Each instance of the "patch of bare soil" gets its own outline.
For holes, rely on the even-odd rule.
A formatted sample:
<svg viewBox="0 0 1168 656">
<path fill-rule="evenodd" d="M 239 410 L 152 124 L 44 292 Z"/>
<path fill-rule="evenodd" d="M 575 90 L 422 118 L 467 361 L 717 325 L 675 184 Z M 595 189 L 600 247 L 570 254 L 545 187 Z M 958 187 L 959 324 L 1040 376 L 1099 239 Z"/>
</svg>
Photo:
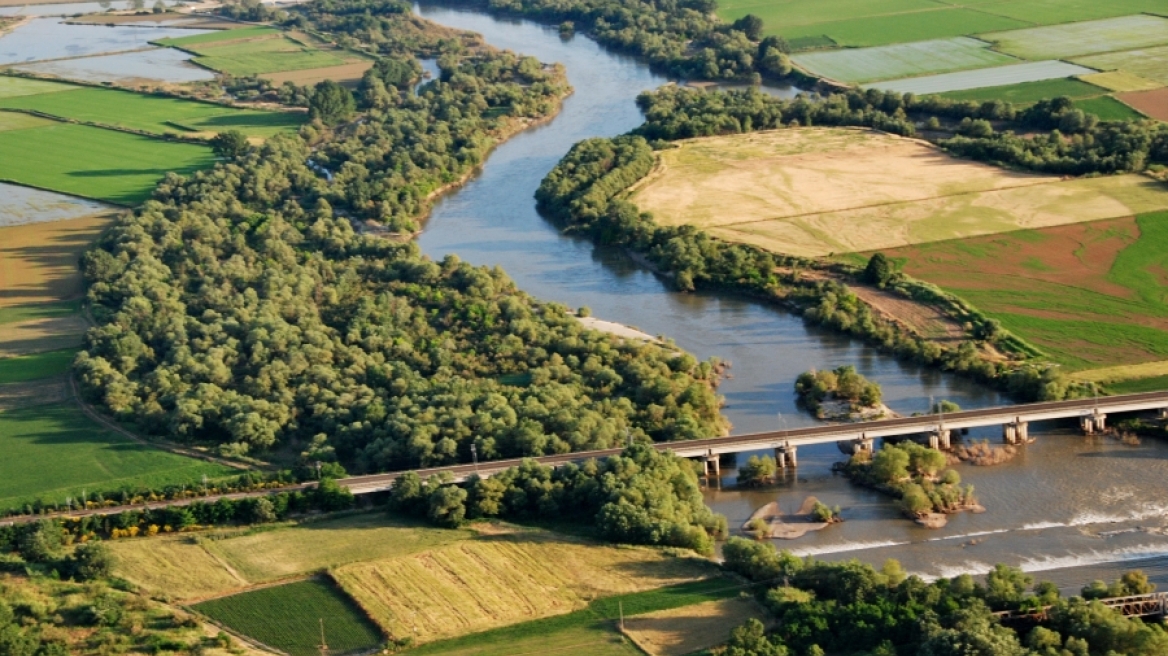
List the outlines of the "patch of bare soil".
<svg viewBox="0 0 1168 656">
<path fill-rule="evenodd" d="M 26 320 L 0 325 L 0 358 L 16 356 L 65 348 L 80 346 L 84 334 L 89 326 L 80 314 L 66 316 Z"/>
<path fill-rule="evenodd" d="M 817 497 L 809 496 L 804 501 L 798 511 L 791 515 L 783 515 L 777 502 L 771 502 L 756 510 L 742 527 L 743 531 L 754 534 L 758 539 L 781 539 L 788 540 L 800 538 L 810 532 L 822 530 L 839 521 L 822 522 L 812 515 L 818 501 Z M 759 529 L 760 522 L 765 525 L 766 529 Z"/>
<path fill-rule="evenodd" d="M 1149 91 L 1145 91 L 1117 94 L 1117 98 L 1135 109 L 1157 120 L 1168 121 L 1168 87 Z"/>
<path fill-rule="evenodd" d="M 1010 461 L 1019 453 L 1019 449 L 1013 445 L 993 446 L 986 440 L 968 445 L 962 444 L 955 445 L 949 455 L 954 459 L 960 462 L 966 462 L 978 466 L 992 466 Z"/>
<path fill-rule="evenodd" d="M 70 397 L 66 376 L 58 376 L 51 378 L 33 381 L 0 385 L 0 412 L 33 406 L 64 402 Z"/>
<path fill-rule="evenodd" d="M 355 85 L 369 68 L 373 66 L 373 61 L 359 61 L 336 66 L 289 71 L 264 74 L 263 77 L 278 85 L 282 85 L 286 82 L 292 82 L 298 85 L 312 85 L 325 80 L 331 80 L 344 85 Z"/>
<path fill-rule="evenodd" d="M 752 618 L 766 622 L 765 615 L 752 599 L 737 597 L 650 613 L 627 618 L 624 623 L 624 634 L 649 656 L 679 656 L 700 652 L 724 643 L 729 639 L 731 630 Z"/>
</svg>

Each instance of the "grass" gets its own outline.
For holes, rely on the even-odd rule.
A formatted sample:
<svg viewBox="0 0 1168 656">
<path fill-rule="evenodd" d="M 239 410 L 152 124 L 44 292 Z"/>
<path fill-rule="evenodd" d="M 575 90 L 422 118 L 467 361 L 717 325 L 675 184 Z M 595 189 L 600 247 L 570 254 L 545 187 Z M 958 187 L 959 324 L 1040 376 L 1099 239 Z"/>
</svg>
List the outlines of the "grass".
<svg viewBox="0 0 1168 656">
<path fill-rule="evenodd" d="M 81 309 L 81 300 L 70 300 L 56 302 L 0 307 L 0 326 L 7 324 L 16 323 L 34 320 L 60 318 L 74 315 L 79 313 Z"/>
<path fill-rule="evenodd" d="M 1015 58 L 990 50 L 985 42 L 959 37 L 954 38 L 867 48 L 826 51 L 795 55 L 794 61 L 812 73 L 843 82 L 854 83 L 989 67 L 1018 62 Z"/>
<path fill-rule="evenodd" d="M 1057 59 L 1149 47 L 1168 43 L 1168 19 L 1147 15 L 1132 15 L 1093 21 L 1080 22 L 985 34 L 981 38 L 994 43 L 996 48 L 1004 52 L 1024 59 L 1035 60 Z"/>
<path fill-rule="evenodd" d="M 1168 46 L 1155 47 L 1076 58 L 1075 63 L 1105 71 L 1113 71 L 1117 70 L 1168 86 Z"/>
<path fill-rule="evenodd" d="M 235 129 L 251 136 L 270 136 L 284 131 L 295 130 L 304 120 L 304 114 L 239 109 L 201 102 L 109 89 L 76 87 L 71 91 L 22 96 L 0 100 L 0 108 L 36 111 L 56 117 L 138 130 L 157 134 L 207 131 L 211 132 Z"/>
<path fill-rule="evenodd" d="M 54 82 L 10 76 L 0 75 L 0 98 L 9 98 L 60 91 L 66 91 L 77 87 L 71 85 Z"/>
<path fill-rule="evenodd" d="M 1168 375 L 1149 378 L 1128 380 L 1111 383 L 1105 385 L 1105 389 L 1110 392 L 1116 394 L 1124 394 L 1148 392 L 1168 390 Z"/>
<path fill-rule="evenodd" d="M 216 31 L 192 36 L 175 38 L 165 38 L 152 42 L 158 45 L 185 49 L 193 46 L 227 42 L 275 34 L 280 32 L 274 28 L 263 26 L 256 26 L 237 29 Z"/>
<path fill-rule="evenodd" d="M 905 272 L 960 295 L 989 315 L 1000 319 L 1007 328 L 1045 351 L 1054 360 L 1084 379 L 1119 377 L 1113 368 L 1134 365 L 1121 373 L 1131 376 L 1156 376 L 1163 373 L 1153 363 L 1168 359 L 1168 299 L 1163 281 L 1168 268 L 1168 211 L 1096 222 L 916 246 L 886 252 L 892 257 L 903 258 Z"/>
<path fill-rule="evenodd" d="M 1103 121 L 1117 121 L 1138 120 L 1145 117 L 1139 112 L 1111 96 L 1099 96 L 1094 98 L 1075 100 L 1075 107 L 1087 113 L 1093 114 Z"/>
<path fill-rule="evenodd" d="M 616 622 L 623 606 L 624 615 L 629 616 L 691 606 L 736 596 L 740 588 L 726 579 L 713 578 L 635 593 L 608 597 L 592 601 L 583 609 L 567 614 L 521 623 L 506 627 L 427 644 L 408 652 L 417 656 L 511 656 L 519 654 L 576 653 L 600 656 L 633 656 L 642 653 L 620 635 Z"/>
<path fill-rule="evenodd" d="M 652 549 L 615 547 L 563 541 L 550 534 L 529 530 L 518 534 L 463 542 L 411 556 L 344 566 L 331 572 L 336 580 L 389 636 L 410 636 L 419 644 L 553 615 L 564 614 L 587 607 L 590 600 L 611 595 L 641 591 L 707 576 L 712 570 L 707 560 L 671 557 Z"/>
<path fill-rule="evenodd" d="M 242 587 L 288 577 L 311 574 L 353 562 L 391 558 L 429 550 L 474 537 L 474 531 L 440 529 L 377 512 L 333 517 L 325 520 L 246 531 L 230 530 L 205 533 L 199 541 L 183 536 L 117 542 L 112 547 L 123 565 L 118 574 L 153 594 L 187 599 L 211 596 Z"/>
<path fill-rule="evenodd" d="M 212 55 L 194 58 L 194 62 L 216 71 L 236 76 L 252 76 L 297 70 L 340 66 L 346 63 L 346 60 L 326 52 L 308 49 L 278 52 L 266 52 L 225 56 Z"/>
<path fill-rule="evenodd" d="M 268 29 L 252 31 L 248 30 L 234 30 L 232 33 L 243 33 L 243 37 L 208 39 L 197 37 L 159 40 L 158 44 L 180 48 L 199 55 L 192 61 L 209 69 L 236 76 L 251 76 L 308 69 L 339 67 L 348 63 L 366 61 L 362 58 L 340 51 L 325 51 L 314 44 L 295 40 L 286 33 Z"/>
<path fill-rule="evenodd" d="M 18 152 L 23 156 L 0 158 L 0 179 L 133 207 L 147 199 L 159 180 L 168 172 L 187 174 L 213 165 L 214 157 L 210 148 L 202 145 L 165 142 L 137 135 L 74 124 L 61 124 L 45 127 L 14 131 L 0 132 L 0 152 Z"/>
<path fill-rule="evenodd" d="M 6 456 L 0 461 L 0 509 L 16 507 L 39 498 L 48 501 L 62 502 L 68 497 L 78 498 L 85 490 L 90 493 L 130 486 L 157 487 L 197 482 L 204 475 L 214 478 L 229 474 L 230 470 L 217 465 L 176 455 L 133 442 L 94 423 L 72 404 L 57 404 L 10 410 L 0 414 L 0 447 Z"/>
<path fill-rule="evenodd" d="M 731 631 L 751 619 L 766 621 L 766 616 L 755 602 L 748 598 L 739 597 L 707 602 L 644 614 L 627 619 L 625 623 L 625 634 L 645 652 L 651 656 L 683 656 L 714 647 L 728 641 Z"/>
<path fill-rule="evenodd" d="M 1109 71 L 1111 72 L 1096 73 L 1079 77 L 1081 80 L 1108 90 L 1121 93 L 1126 92 L 1145 91 L 1160 88 L 1159 84 L 1132 74 L 1119 71 Z"/>
<path fill-rule="evenodd" d="M 946 38 L 1027 27 L 1027 23 L 981 11 L 959 8 L 950 8 L 899 14 L 893 14 L 864 18 L 856 18 L 844 13 L 848 18 L 836 21 L 789 27 L 784 26 L 774 31 L 789 39 L 825 35 L 841 45 L 858 47 L 885 45 Z M 770 24 L 784 25 L 777 17 Z"/>
<path fill-rule="evenodd" d="M 663 165 L 632 192 L 632 200 L 664 225 L 693 225 L 729 241 L 753 244 L 780 253 L 813 257 L 939 241 L 1115 217 L 1168 209 L 1168 192 L 1159 184 L 1137 175 L 1071 180 L 1013 172 L 981 163 L 956 159 L 922 142 L 862 130 L 809 128 L 687 140 L 659 154 Z"/>
<path fill-rule="evenodd" d="M 20 130 L 51 125 L 55 122 L 50 120 L 27 114 L 16 112 L 0 112 L 0 132 L 14 130 Z M 0 107 L 3 107 L 5 99 L 0 99 Z"/>
<path fill-rule="evenodd" d="M 197 604 L 194 609 L 235 631 L 294 656 L 316 656 L 319 652 L 322 625 L 329 653 L 342 654 L 376 647 L 384 641 L 377 629 L 361 615 L 360 611 L 333 583 L 319 579 L 312 579 L 253 591 Z"/>
<path fill-rule="evenodd" d="M 0 385 L 40 379 L 60 375 L 68 371 L 77 352 L 74 348 L 58 350 L 17 357 L 0 359 Z"/>
<path fill-rule="evenodd" d="M 940 95 L 955 100 L 981 102 L 985 101 L 1000 100 L 1016 104 L 1030 104 L 1045 99 L 1064 96 L 1074 99 L 1095 97 L 1106 92 L 1103 88 L 1079 80 L 1070 78 L 1063 78 L 1002 86 L 981 88 L 946 92 Z"/>
<path fill-rule="evenodd" d="M 903 93 L 913 93 L 921 95 L 1006 86 L 1027 83 L 1061 79 L 1091 73 L 1091 69 L 1061 61 L 1049 60 L 1047 61 L 1018 63 L 990 68 L 884 81 L 870 85 L 883 89 Z"/>
</svg>

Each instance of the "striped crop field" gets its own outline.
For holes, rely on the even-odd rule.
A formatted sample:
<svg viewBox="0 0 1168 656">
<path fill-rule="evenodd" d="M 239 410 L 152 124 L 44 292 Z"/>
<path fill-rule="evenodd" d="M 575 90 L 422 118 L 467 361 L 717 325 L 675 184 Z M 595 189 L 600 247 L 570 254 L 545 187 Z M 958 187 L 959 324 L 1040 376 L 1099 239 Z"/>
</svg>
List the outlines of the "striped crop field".
<svg viewBox="0 0 1168 656">
<path fill-rule="evenodd" d="M 1076 58 L 1075 63 L 1104 71 L 1120 71 L 1153 81 L 1161 85 L 1168 86 L 1168 45 L 1158 47 L 1119 52 Z"/>
<path fill-rule="evenodd" d="M 843 82 L 855 83 L 990 67 L 1019 62 L 1015 58 L 989 49 L 988 43 L 974 39 L 959 37 L 858 49 L 847 49 L 794 55 L 793 60 L 803 68 L 814 74 Z"/>
<path fill-rule="evenodd" d="M 967 71 L 878 82 L 868 86 L 901 93 L 914 93 L 918 95 L 935 94 L 972 89 L 1003 86 L 1063 78 L 1094 73 L 1092 69 L 1060 61 L 1052 61 L 1031 62 Z"/>
<path fill-rule="evenodd" d="M 1148 15 L 1134 15 L 1102 20 L 1081 22 L 985 34 L 980 37 L 994 43 L 999 50 L 1024 59 L 1033 60 L 1058 59 L 1134 49 L 1168 44 L 1168 18 Z"/>
</svg>

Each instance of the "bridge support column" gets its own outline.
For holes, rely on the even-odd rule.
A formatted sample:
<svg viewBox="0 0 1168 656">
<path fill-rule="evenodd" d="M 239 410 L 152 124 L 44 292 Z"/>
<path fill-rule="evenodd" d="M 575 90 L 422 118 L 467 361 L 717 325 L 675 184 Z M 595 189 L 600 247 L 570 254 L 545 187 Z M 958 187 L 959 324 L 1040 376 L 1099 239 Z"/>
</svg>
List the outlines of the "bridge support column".
<svg viewBox="0 0 1168 656">
<path fill-rule="evenodd" d="M 864 438 L 856 441 L 855 449 L 857 453 L 864 452 L 869 454 L 873 454 L 875 450 L 875 440 L 872 438 Z"/>
<path fill-rule="evenodd" d="M 780 468 L 785 468 L 789 467 L 793 468 L 797 468 L 797 447 L 788 444 L 782 446 L 776 447 L 774 451 L 776 464 Z"/>
<path fill-rule="evenodd" d="M 951 448 L 951 430 L 940 428 L 929 433 L 929 444 L 931 449 L 948 450 Z"/>
<path fill-rule="evenodd" d="M 1080 424 L 1081 428 L 1085 434 L 1089 435 L 1106 431 L 1106 415 L 1101 413 L 1080 417 Z"/>
<path fill-rule="evenodd" d="M 1017 444 L 1018 441 L 1016 424 L 1011 423 L 1003 424 L 1003 441 L 1007 444 Z"/>
<path fill-rule="evenodd" d="M 713 477 L 720 482 L 721 478 L 720 467 L 720 458 L 716 455 L 703 456 L 703 474 L 707 481 L 709 480 L 711 476 L 710 465 L 713 464 Z"/>
<path fill-rule="evenodd" d="M 1158 410 L 1158 414 L 1157 418 L 1160 420 L 1168 420 L 1168 408 L 1162 408 Z"/>
</svg>

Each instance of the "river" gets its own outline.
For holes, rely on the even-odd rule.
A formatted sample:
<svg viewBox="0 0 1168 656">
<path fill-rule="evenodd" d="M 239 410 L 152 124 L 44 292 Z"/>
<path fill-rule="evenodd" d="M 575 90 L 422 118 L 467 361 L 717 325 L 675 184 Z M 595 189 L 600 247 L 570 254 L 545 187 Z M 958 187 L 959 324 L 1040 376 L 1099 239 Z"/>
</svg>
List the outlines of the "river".
<svg viewBox="0 0 1168 656">
<path fill-rule="evenodd" d="M 999 393 L 961 378 L 905 364 L 850 339 L 805 325 L 799 317 L 771 306 L 736 297 L 678 293 L 621 251 L 564 235 L 535 211 L 533 194 L 540 181 L 574 143 L 589 137 L 619 135 L 643 122 L 633 101 L 638 93 L 671 82 L 634 59 L 607 51 L 586 37 L 561 38 L 555 28 L 422 3 L 414 11 L 436 23 L 481 33 L 490 44 L 565 65 L 575 91 L 554 120 L 521 134 L 497 148 L 475 179 L 437 203 L 419 239 L 420 247 L 435 260 L 451 253 L 478 265 L 502 265 L 521 288 L 539 298 L 592 308 L 593 315 L 674 339 L 679 346 L 702 358 L 716 356 L 732 362 L 732 376 L 720 388 L 735 433 L 812 425 L 816 421 L 796 408 L 792 382 L 803 370 L 851 364 L 884 387 L 886 403 L 904 415 L 927 410 L 931 399 L 949 399 L 967 409 L 1009 403 Z M 738 527 L 754 509 L 776 498 L 784 509 L 794 511 L 808 494 L 843 508 L 844 523 L 778 546 L 827 559 L 856 558 L 875 564 L 897 557 L 909 571 L 932 577 L 985 571 L 998 561 L 1025 568 L 1072 590 L 1095 578 L 1113 578 L 1127 568 L 1142 567 L 1161 582 L 1168 582 L 1168 497 L 1168 442 L 1147 440 L 1139 447 L 1085 438 L 1066 426 L 1046 425 L 1032 429 L 1039 439 L 1012 462 L 995 467 L 957 466 L 965 482 L 973 484 L 988 513 L 954 515 L 945 529 L 926 530 L 902 518 L 889 498 L 854 486 L 831 473 L 830 465 L 843 458 L 834 445 L 800 449 L 799 469 L 776 490 L 742 491 L 734 489 L 732 470 L 706 495 L 707 503 Z M 1000 441 L 1000 432 L 987 430 L 970 435 Z M 797 89 L 769 89 L 775 95 L 793 95 Z"/>
</svg>

